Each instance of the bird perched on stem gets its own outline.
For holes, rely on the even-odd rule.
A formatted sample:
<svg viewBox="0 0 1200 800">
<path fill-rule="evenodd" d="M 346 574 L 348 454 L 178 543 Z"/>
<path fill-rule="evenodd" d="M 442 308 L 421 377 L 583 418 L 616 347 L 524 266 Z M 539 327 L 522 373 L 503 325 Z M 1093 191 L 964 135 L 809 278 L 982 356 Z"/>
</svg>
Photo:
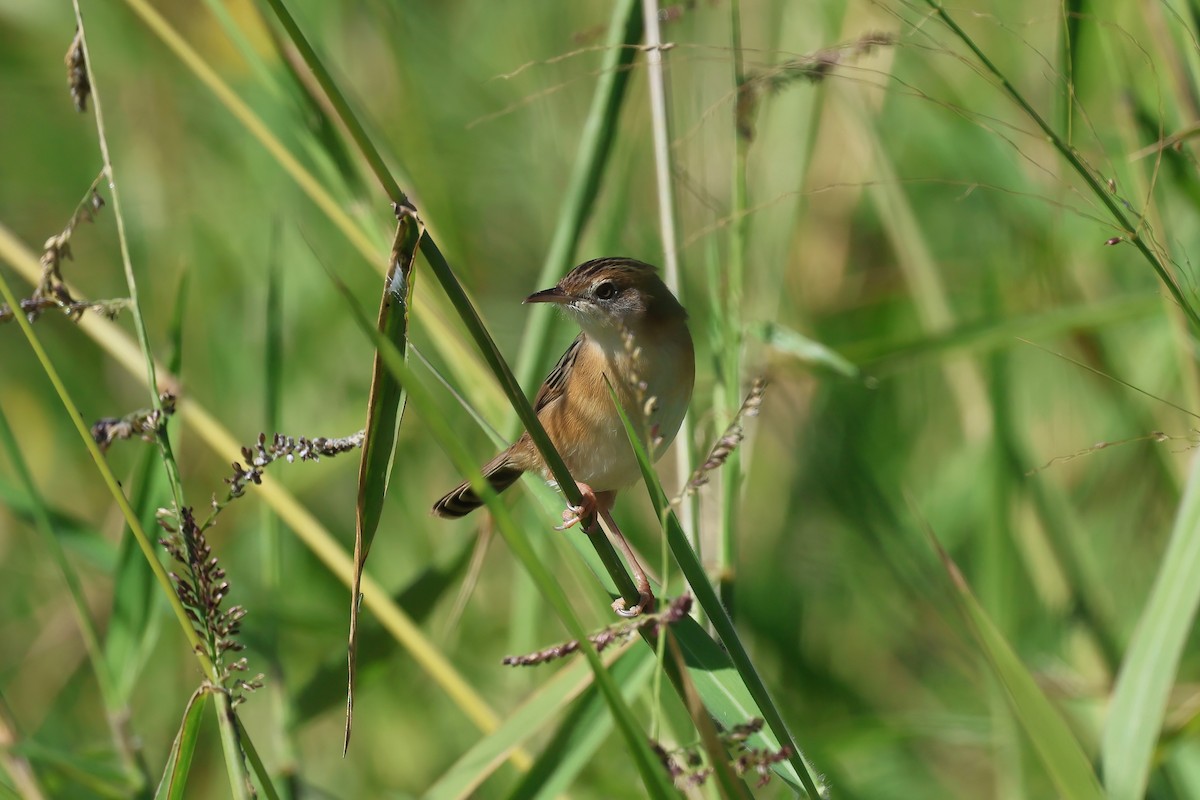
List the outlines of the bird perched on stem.
<svg viewBox="0 0 1200 800">
<path fill-rule="evenodd" d="M 618 491 L 635 483 L 641 472 L 604 380 L 608 378 L 630 420 L 640 429 L 654 459 L 660 456 L 675 437 L 688 406 L 694 384 L 694 353 L 686 311 L 650 265 L 630 258 L 600 258 L 581 264 L 563 277 L 555 287 L 531 294 L 524 303 L 557 303 L 582 329 L 541 386 L 533 403 L 536 414 L 584 496 L 581 506 L 567 506 L 560 530 L 581 522 L 590 533 L 601 517 L 630 564 L 639 594 L 639 603 L 627 610 L 621 597 L 612 606 L 623 616 L 635 616 L 653 605 L 648 577 L 610 514 Z M 511 486 L 524 472 L 535 472 L 548 480 L 552 476 L 527 431 L 480 469 L 497 493 Z M 481 506 L 483 502 L 467 482 L 441 498 L 432 508 L 436 516 L 458 518 Z"/>
</svg>

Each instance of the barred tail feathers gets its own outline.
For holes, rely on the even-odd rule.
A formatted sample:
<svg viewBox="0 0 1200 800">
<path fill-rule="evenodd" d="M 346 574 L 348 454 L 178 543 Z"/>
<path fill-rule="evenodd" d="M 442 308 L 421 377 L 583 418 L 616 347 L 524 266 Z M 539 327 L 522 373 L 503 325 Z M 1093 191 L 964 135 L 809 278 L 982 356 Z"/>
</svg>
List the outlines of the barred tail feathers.
<svg viewBox="0 0 1200 800">
<path fill-rule="evenodd" d="M 435 503 L 432 510 L 433 515 L 444 518 L 459 518 L 483 505 L 483 501 L 471 487 L 468 482 L 464 482 Z M 497 493 L 502 492 L 518 480 L 524 471 L 514 464 L 508 452 L 504 451 L 484 465 L 481 471 L 491 486 Z"/>
</svg>

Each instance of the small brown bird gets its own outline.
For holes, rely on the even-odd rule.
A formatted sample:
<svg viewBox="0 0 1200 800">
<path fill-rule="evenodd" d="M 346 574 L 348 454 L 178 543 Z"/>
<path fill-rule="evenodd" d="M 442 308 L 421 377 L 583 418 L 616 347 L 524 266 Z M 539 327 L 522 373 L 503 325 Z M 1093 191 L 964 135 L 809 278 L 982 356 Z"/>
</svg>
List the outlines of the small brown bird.
<svg viewBox="0 0 1200 800">
<path fill-rule="evenodd" d="M 648 578 L 610 514 L 617 491 L 635 483 L 641 473 L 604 381 L 606 375 L 631 422 L 647 431 L 654 444 L 653 458 L 660 457 L 677 433 L 690 401 L 694 380 L 694 352 L 685 310 L 650 265 L 630 258 L 599 258 L 577 266 L 553 287 L 530 295 L 524 303 L 558 303 L 582 328 L 540 388 L 533 403 L 535 412 L 583 493 L 583 505 L 565 510 L 563 530 L 583 520 L 590 526 L 598 513 L 628 560 L 640 595 L 638 605 L 626 610 L 622 598 L 612 604 L 619 614 L 632 617 L 651 607 L 653 600 Z M 527 432 L 480 469 L 497 493 L 509 487 L 525 472 L 534 471 L 546 479 L 552 477 Z M 462 484 L 433 505 L 434 515 L 457 519 L 483 504 L 467 482 Z"/>
</svg>

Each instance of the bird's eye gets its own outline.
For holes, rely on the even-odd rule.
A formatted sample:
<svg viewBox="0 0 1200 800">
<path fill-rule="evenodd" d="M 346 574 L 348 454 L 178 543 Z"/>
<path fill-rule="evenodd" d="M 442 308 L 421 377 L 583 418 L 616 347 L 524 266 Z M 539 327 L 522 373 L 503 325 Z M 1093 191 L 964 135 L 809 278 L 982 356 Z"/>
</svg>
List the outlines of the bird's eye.
<svg viewBox="0 0 1200 800">
<path fill-rule="evenodd" d="M 608 300 L 613 298 L 617 292 L 615 285 L 612 282 L 606 281 L 599 284 L 595 290 L 595 295 L 598 300 Z"/>
</svg>

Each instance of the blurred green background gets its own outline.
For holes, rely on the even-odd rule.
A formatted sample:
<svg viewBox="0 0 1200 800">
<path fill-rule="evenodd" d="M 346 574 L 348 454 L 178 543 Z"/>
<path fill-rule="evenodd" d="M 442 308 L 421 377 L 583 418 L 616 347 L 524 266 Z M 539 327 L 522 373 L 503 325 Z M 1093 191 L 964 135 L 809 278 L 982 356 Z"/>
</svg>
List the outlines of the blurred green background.
<svg viewBox="0 0 1200 800">
<path fill-rule="evenodd" d="M 755 375 L 771 378 L 761 416 L 748 422 L 735 530 L 734 619 L 795 735 L 838 798 L 1030 798 L 1059 796 L 958 611 L 955 593 L 926 531 L 935 533 L 1013 649 L 1095 759 L 1113 686 L 1164 556 L 1197 439 L 1195 341 L 1155 274 L 1111 216 L 1046 137 L 923 3 L 745 0 L 740 9 L 746 73 L 757 78 L 746 164 L 747 212 L 734 210 L 736 96 L 729 3 L 704 0 L 674 6 L 664 26 L 684 299 L 698 346 L 693 449 L 706 452 Z M 387 201 L 337 127 L 297 89 L 279 53 L 296 58 L 255 3 L 169 2 L 156 6 L 369 235 L 379 257 L 369 262 L 127 4 L 83 2 L 88 40 L 150 341 L 158 359 L 169 357 L 174 303 L 186 275 L 181 394 L 206 409 L 246 445 L 267 430 L 267 274 L 279 270 L 283 338 L 279 429 L 293 436 L 344 436 L 362 428 L 373 353 L 324 274 L 324 264 L 374 309 L 392 226 Z M 473 298 L 502 350 L 514 360 L 532 312 L 518 301 L 536 290 L 603 59 L 609 3 L 305 2 L 289 5 Z M 247 615 L 243 628 L 250 668 L 268 681 L 239 711 L 271 771 L 291 773 L 299 797 L 421 796 L 482 734 L 369 612 L 352 749 L 340 758 L 347 589 L 284 525 L 278 534 L 254 488 L 222 514 L 209 538 Z M 1193 299 L 1200 178 L 1190 138 L 1162 151 L 1150 145 L 1194 126 L 1200 111 L 1197 3 L 969 1 L 949 11 L 1117 199 Z M 502 718 L 559 667 L 513 672 L 498 661 L 565 638 L 502 543 L 492 544 L 469 595 L 456 605 L 483 514 L 453 524 L 429 517 L 429 505 L 461 478 L 411 411 L 401 427 L 395 477 L 368 569 L 415 616 L 434 645 Z M 61 576 L 33 524 L 9 454 L 0 458 L 0 687 L 7 726 L 49 797 L 137 795 L 124 780 Z M 62 60 L 75 28 L 70 3 L 0 0 L 0 224 L 34 251 L 62 228 L 102 165 L 93 115 L 73 111 Z M 123 522 L 19 329 L 0 325 L 0 408 L 11 424 L 102 631 L 110 626 Z M 644 56 L 638 56 L 593 214 L 572 261 L 614 253 L 663 262 Z M 130 733 L 156 782 L 199 670 L 159 596 L 144 660 L 132 660 Z M 87 423 L 150 405 L 143 383 L 62 315 L 48 313 L 35 326 Z M 1175 674 L 1148 792 L 1157 798 L 1199 797 L 1200 642 L 1190 634 Z M 419 263 L 416 304 L 446 327 L 413 323 L 412 342 L 493 427 L 511 432 L 515 418 L 492 385 L 459 370 L 478 359 Z M 347 550 L 352 549 L 357 455 L 270 469 Z M 111 204 L 76 232 L 64 274 L 84 298 L 127 295 Z M 594 627 L 613 621 L 599 590 L 524 488 L 508 498 Z M 607 736 L 567 786 L 572 797 L 619 797 L 641 790 L 619 737 Z M 229 467 L 185 421 L 171 428 L 189 504 L 223 494 Z M 228 795 L 215 723 L 206 719 L 187 796 Z M 643 491 L 633 489 L 617 507 L 635 544 L 658 566 L 659 533 Z M 761 336 L 767 322 L 832 348 L 860 370 L 849 376 Z M 447 415 L 482 464 L 495 445 L 448 390 L 439 387 Z M 108 451 L 113 469 L 132 489 L 149 446 L 134 439 Z M 725 499 L 722 474 L 701 496 L 700 528 L 710 545 Z M 505 797 L 522 774 L 508 763 L 477 791 Z M 557 319 L 538 376 L 576 333 Z M 743 225 L 745 277 L 731 281 L 727 267 Z M 658 717 L 654 695 L 642 691 L 633 707 L 646 720 Z M 683 483 L 669 457 L 659 465 L 668 493 Z M 4 276 L 27 298 L 31 284 L 5 263 Z M 528 746 L 535 756 L 551 738 L 541 731 Z M 785 797 L 778 779 L 758 792 Z M 730 302 L 744 324 L 728 329 Z"/>
</svg>

